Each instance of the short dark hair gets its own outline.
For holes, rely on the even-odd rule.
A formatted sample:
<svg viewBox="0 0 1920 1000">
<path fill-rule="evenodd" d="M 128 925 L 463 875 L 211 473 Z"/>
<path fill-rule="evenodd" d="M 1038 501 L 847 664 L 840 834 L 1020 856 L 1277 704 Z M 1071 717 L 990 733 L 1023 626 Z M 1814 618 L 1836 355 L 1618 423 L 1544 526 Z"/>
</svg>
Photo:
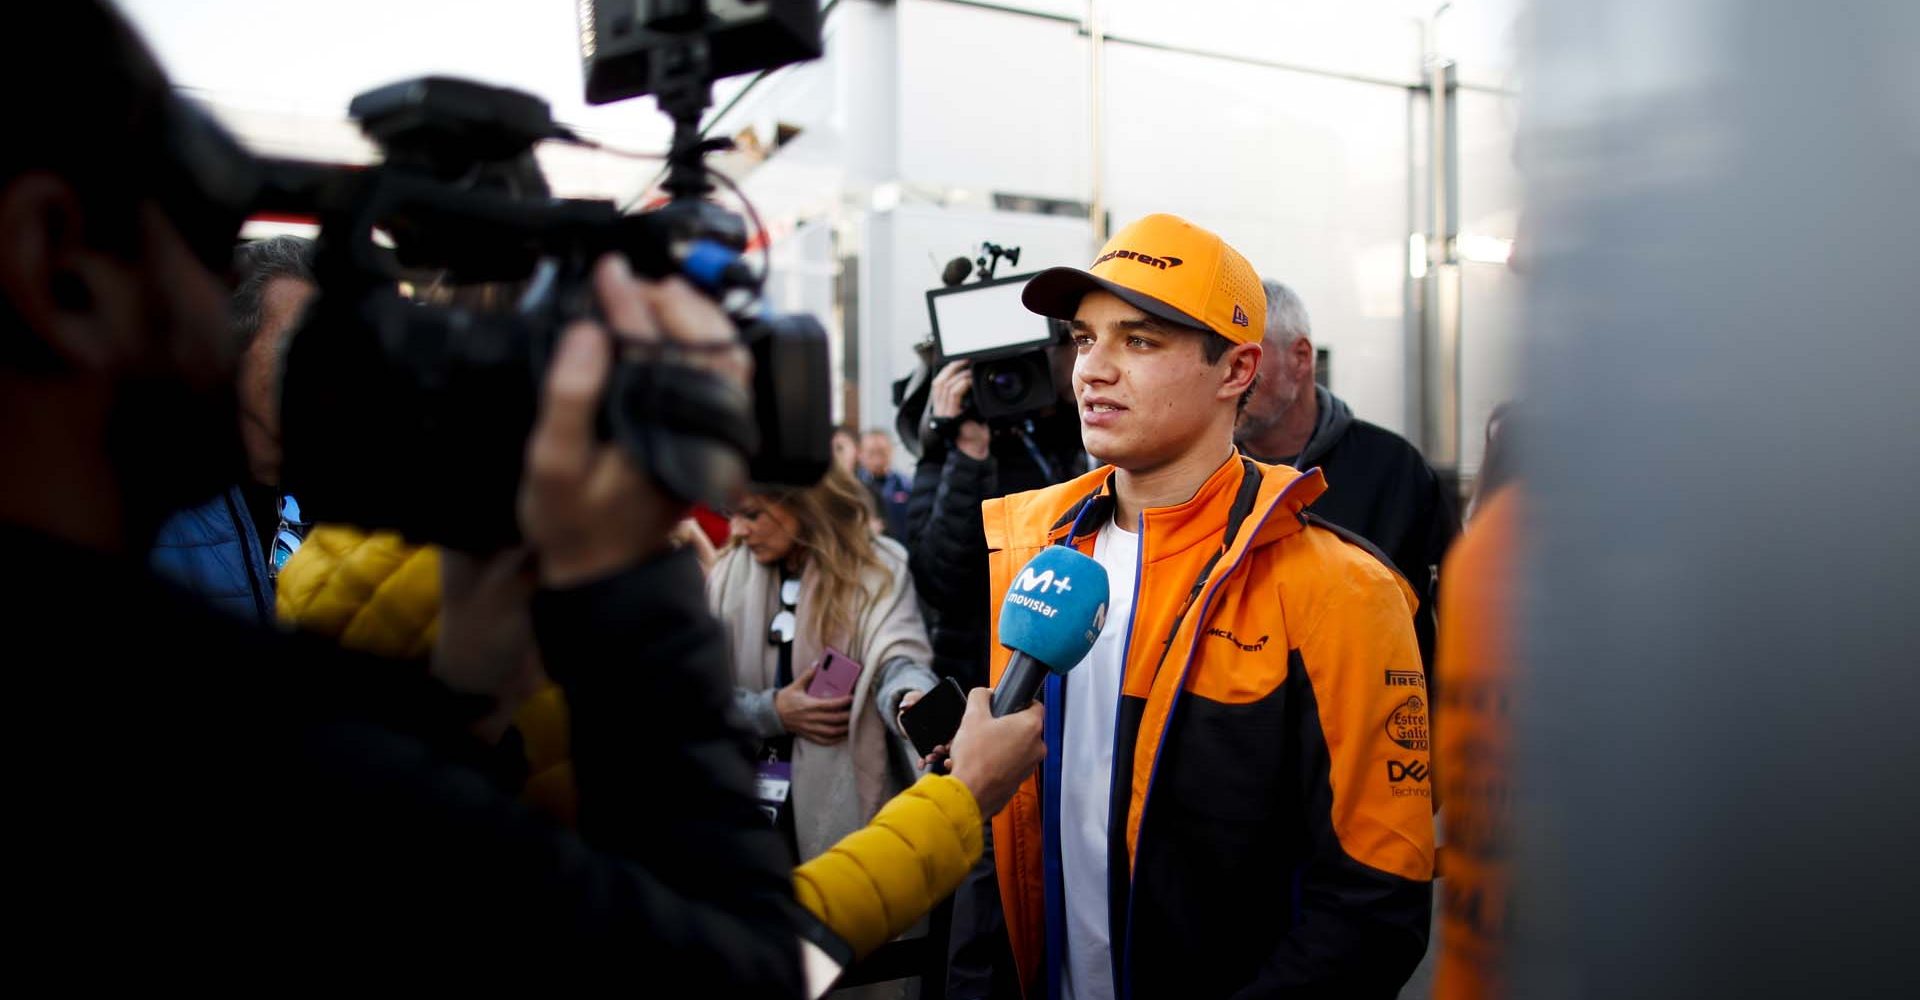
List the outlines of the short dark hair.
<svg viewBox="0 0 1920 1000">
<path fill-rule="evenodd" d="M 1232 341 L 1217 332 L 1207 331 L 1202 331 L 1203 336 L 1202 345 L 1203 354 L 1208 364 L 1217 364 L 1224 355 L 1234 346 Z"/>
<path fill-rule="evenodd" d="M 160 66 L 134 31 L 113 7 L 99 0 L 66 0 L 35 8 L 33 26 L 0 32 L 0 89 L 18 95 L 44 92 L 47 66 L 62 67 L 58 99 L 20 99 L 9 109 L 8 141 L 0 146 L 0 190 L 24 174 L 42 170 L 57 174 L 73 187 L 81 201 L 85 239 L 101 249 L 132 257 L 139 247 L 138 205 L 146 193 L 126 165 L 155 162 L 163 155 L 168 84 Z M 8 303 L 0 300 L 0 365 L 42 372 L 61 368 L 51 349 L 25 331 Z"/>
<path fill-rule="evenodd" d="M 313 264 L 314 242 L 301 237 L 284 235 L 241 244 L 235 253 L 234 272 L 239 278 L 232 299 L 232 331 L 241 344 L 249 344 L 258 333 L 263 319 L 263 300 L 266 286 L 275 279 L 288 278 L 311 284 L 315 283 Z"/>
<path fill-rule="evenodd" d="M 1223 356 L 1234 346 L 1234 342 L 1214 331 L 1198 331 L 1202 334 L 1201 347 L 1203 356 L 1209 365 L 1217 365 Z M 1260 377 L 1257 372 L 1254 379 L 1237 401 L 1236 415 L 1244 413 L 1259 382 Z"/>
<path fill-rule="evenodd" d="M 30 171 L 45 170 L 59 175 L 75 188 L 83 202 L 87 238 L 103 249 L 132 253 L 137 245 L 137 205 L 146 194 L 138 167 L 128 174 L 128 165 L 159 160 L 165 145 L 166 106 L 171 94 L 163 71 L 135 31 L 112 6 L 99 0 L 69 0 L 37 8 L 32 28 L 9 30 L 0 44 L 0 84 L 16 95 L 43 91 L 47 66 L 62 67 L 57 99 L 22 99 L 10 109 L 7 144 L 0 151 L 0 186 Z"/>
</svg>

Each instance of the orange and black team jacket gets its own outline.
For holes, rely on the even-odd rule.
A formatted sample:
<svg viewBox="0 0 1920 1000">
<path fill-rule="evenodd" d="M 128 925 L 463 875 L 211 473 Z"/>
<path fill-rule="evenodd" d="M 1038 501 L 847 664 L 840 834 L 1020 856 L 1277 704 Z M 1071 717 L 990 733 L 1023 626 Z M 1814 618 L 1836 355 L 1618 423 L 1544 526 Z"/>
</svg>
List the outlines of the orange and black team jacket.
<svg viewBox="0 0 1920 1000">
<path fill-rule="evenodd" d="M 1120 997 L 1393 997 L 1427 947 L 1434 857 L 1427 690 L 1412 622 L 1414 593 L 1365 542 L 1313 520 L 1306 508 L 1326 487 L 1321 475 L 1234 457 L 1182 505 L 1146 510 L 1140 518 L 1141 554 L 1114 747 L 1109 838 L 1109 900 L 1115 983 Z M 1065 782 L 1103 779 L 1061 773 L 1064 683 L 1055 676 L 1046 687 L 1047 762 L 994 821 L 996 862 L 1016 964 L 1028 998 L 1058 995 L 1067 893 L 1060 871 L 1060 790 Z M 1087 551 L 1113 508 L 1110 466 L 1057 486 L 984 503 L 997 635 L 1000 600 L 1024 563 L 1050 543 Z M 991 672 L 997 682 L 1010 653 L 996 646 Z"/>
</svg>

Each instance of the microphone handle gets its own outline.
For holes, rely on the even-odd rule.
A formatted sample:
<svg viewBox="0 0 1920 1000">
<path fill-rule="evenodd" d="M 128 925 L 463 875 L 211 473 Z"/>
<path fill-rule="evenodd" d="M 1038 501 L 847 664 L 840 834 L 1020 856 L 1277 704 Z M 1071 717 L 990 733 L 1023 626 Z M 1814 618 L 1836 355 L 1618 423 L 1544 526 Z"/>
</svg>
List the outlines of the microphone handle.
<svg viewBox="0 0 1920 1000">
<path fill-rule="evenodd" d="M 1033 700 L 1049 673 L 1049 667 L 1024 652 L 1014 651 L 1006 669 L 992 693 L 990 707 L 992 716 L 997 718 L 1025 709 Z"/>
</svg>

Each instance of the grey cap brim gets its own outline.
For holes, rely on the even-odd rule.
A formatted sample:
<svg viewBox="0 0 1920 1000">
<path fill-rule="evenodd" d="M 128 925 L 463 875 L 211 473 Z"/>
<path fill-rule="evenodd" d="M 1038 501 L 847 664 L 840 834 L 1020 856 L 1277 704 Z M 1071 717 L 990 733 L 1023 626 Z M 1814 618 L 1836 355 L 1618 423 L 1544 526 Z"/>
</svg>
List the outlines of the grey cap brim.
<svg viewBox="0 0 1920 1000">
<path fill-rule="evenodd" d="M 1169 322 L 1204 332 L 1212 332 L 1208 324 L 1160 300 L 1078 269 L 1069 267 L 1053 267 L 1040 272 L 1030 279 L 1022 291 L 1022 303 L 1029 310 L 1040 315 L 1067 321 L 1073 320 L 1081 301 L 1090 291 L 1106 291 L 1146 313 Z"/>
</svg>

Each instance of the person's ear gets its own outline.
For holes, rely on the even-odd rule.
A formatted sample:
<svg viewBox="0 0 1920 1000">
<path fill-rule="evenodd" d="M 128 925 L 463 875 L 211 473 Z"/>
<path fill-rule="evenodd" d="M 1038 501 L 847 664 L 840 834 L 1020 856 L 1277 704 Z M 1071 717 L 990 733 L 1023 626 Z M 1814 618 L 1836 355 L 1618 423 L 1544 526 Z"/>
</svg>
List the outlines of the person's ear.
<svg viewBox="0 0 1920 1000">
<path fill-rule="evenodd" d="M 1314 346 L 1308 337 L 1302 336 L 1294 339 L 1289 346 L 1290 375 L 1295 381 L 1310 380 L 1314 370 L 1316 357 Z"/>
<path fill-rule="evenodd" d="M 1226 363 L 1222 383 L 1218 394 L 1220 398 L 1238 399 L 1254 382 L 1259 372 L 1263 348 L 1259 342 L 1234 345 L 1223 358 Z"/>
<path fill-rule="evenodd" d="M 0 291 L 23 328 L 16 334 L 36 340 L 45 354 L 74 369 L 97 370 L 113 366 L 129 348 L 125 324 L 115 322 L 115 302 L 130 303 L 131 267 L 86 242 L 84 215 L 79 195 L 68 181 L 51 173 L 37 170 L 17 177 L 0 190 Z"/>
</svg>

